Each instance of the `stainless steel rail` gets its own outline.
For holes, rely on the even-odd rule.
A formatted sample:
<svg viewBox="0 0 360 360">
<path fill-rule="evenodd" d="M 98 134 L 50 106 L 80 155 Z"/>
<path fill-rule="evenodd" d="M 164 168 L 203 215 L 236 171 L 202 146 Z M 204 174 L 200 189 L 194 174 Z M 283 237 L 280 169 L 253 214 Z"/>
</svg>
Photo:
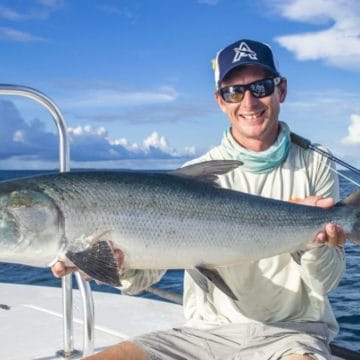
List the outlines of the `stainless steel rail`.
<svg viewBox="0 0 360 360">
<path fill-rule="evenodd" d="M 58 130 L 59 148 L 59 168 L 60 172 L 66 172 L 70 170 L 70 151 L 66 123 L 59 109 L 52 100 L 42 93 L 29 87 L 14 85 L 0 84 L 0 95 L 12 95 L 29 98 L 39 103 L 49 111 L 55 123 Z M 66 358 L 72 358 L 77 357 L 80 353 L 74 349 L 73 334 L 73 307 L 72 284 L 72 275 L 67 275 L 62 280 L 63 302 L 63 319 L 64 341 L 64 349 L 57 352 L 57 355 Z M 76 278 L 82 298 L 84 319 L 83 340 L 83 354 L 88 355 L 93 352 L 94 344 L 94 310 L 93 299 L 89 284 L 81 279 L 80 275 L 76 273 Z"/>
</svg>

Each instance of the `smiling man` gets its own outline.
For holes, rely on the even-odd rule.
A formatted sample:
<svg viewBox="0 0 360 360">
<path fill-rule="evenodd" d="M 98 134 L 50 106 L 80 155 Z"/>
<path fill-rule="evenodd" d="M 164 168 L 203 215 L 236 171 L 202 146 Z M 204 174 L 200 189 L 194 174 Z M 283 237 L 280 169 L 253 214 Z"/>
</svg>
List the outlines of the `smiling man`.
<svg viewBox="0 0 360 360">
<path fill-rule="evenodd" d="M 251 261 L 217 269 L 218 274 L 235 296 L 231 298 L 217 287 L 210 285 L 208 293 L 202 290 L 192 272 L 185 272 L 184 287 L 184 311 L 187 322 L 184 327 L 146 334 L 114 346 L 89 358 L 94 359 L 187 359 L 191 360 L 228 359 L 242 359 L 265 360 L 330 359 L 329 342 L 338 332 L 338 326 L 326 294 L 336 287 L 344 271 L 344 257 L 343 248 L 345 237 L 343 229 L 334 224 L 327 224 L 314 240 L 316 246 L 307 251 L 280 255 L 256 261 Z M 279 121 L 280 105 L 285 101 L 288 81 L 278 72 L 270 46 L 256 41 L 240 40 L 219 51 L 215 61 L 215 98 L 220 108 L 227 116 L 231 127 L 226 131 L 221 144 L 191 163 L 213 160 L 241 160 L 243 165 L 228 173 L 219 177 L 219 185 L 226 188 L 287 201 L 301 201 L 309 205 L 330 207 L 338 197 L 338 178 L 332 170 L 333 164 L 316 153 L 305 150 L 290 142 L 290 132 L 286 123 Z M 123 291 L 132 294 L 140 292 L 159 280 L 164 272 L 151 270 L 147 271 L 132 270 L 124 275 Z M 60 277 L 67 271 L 62 263 L 56 263 L 53 268 L 55 275 Z M 121 253 L 117 252 L 120 266 L 123 260 Z"/>
</svg>

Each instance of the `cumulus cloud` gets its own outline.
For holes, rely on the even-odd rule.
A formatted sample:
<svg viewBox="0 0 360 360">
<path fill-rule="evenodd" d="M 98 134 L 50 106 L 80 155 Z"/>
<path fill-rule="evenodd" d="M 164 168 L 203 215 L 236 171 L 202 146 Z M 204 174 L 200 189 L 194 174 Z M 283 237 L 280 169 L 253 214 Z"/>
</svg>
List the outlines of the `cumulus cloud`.
<svg viewBox="0 0 360 360">
<path fill-rule="evenodd" d="M 342 144 L 347 145 L 360 145 L 360 115 L 356 114 L 352 114 L 350 120 L 350 124 L 348 127 L 348 133 L 346 137 L 345 137 L 341 140 Z"/>
<path fill-rule="evenodd" d="M 141 144 L 133 143 L 124 138 L 114 139 L 110 138 L 107 130 L 103 127 L 95 127 L 91 125 L 86 125 L 68 129 L 70 138 L 72 158 L 77 161 L 94 161 L 136 159 L 160 159 L 183 158 L 187 158 L 194 155 L 195 149 L 190 147 L 179 152 L 170 146 L 165 137 L 160 135 L 155 131 L 145 138 Z"/>
<path fill-rule="evenodd" d="M 0 112 L 2 121 L 2 125 L 0 135 L 0 158 L 1 160 L 19 156 L 23 157 L 24 159 L 35 158 L 41 158 L 45 160 L 55 159 L 57 155 L 57 137 L 53 134 L 46 131 L 43 123 L 39 119 L 34 119 L 27 123 L 21 116 L 17 109 L 11 101 L 0 101 Z"/>
<path fill-rule="evenodd" d="M 87 166 L 100 162 L 105 167 L 112 162 L 123 160 L 145 160 L 149 161 L 164 160 L 181 160 L 181 162 L 194 156 L 196 151 L 193 146 L 179 151 L 171 147 L 165 137 L 154 131 L 139 144 L 130 141 L 124 138 L 112 139 L 104 126 L 96 127 L 89 125 L 69 127 L 68 132 L 71 151 L 71 159 L 74 164 L 86 162 Z M 28 122 L 23 119 L 13 102 L 1 100 L 0 105 L 0 115 L 2 119 L 2 130 L 0 134 L 0 162 L 13 160 L 19 163 L 19 161 L 28 162 L 50 161 L 55 162 L 58 158 L 58 144 L 57 135 L 47 131 L 43 123 L 39 119 L 34 119 Z"/>
<path fill-rule="evenodd" d="M 280 36 L 276 38 L 279 43 L 290 51 L 294 52 L 296 56 L 299 60 L 322 60 L 329 64 L 343 68 L 359 70 L 360 66 L 358 59 L 360 55 L 360 29 L 358 25 L 360 22 L 360 2 L 356 0 L 319 0 L 315 1 L 311 0 L 278 0 L 272 4 L 282 16 L 291 20 L 304 22 L 321 26 L 323 30 Z"/>
</svg>

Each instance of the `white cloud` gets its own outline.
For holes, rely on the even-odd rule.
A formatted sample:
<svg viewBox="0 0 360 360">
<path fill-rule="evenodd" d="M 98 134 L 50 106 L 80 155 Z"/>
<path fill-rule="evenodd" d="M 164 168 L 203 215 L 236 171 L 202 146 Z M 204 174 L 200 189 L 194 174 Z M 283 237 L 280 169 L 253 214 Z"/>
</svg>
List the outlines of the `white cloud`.
<svg viewBox="0 0 360 360">
<path fill-rule="evenodd" d="M 22 4 L 21 7 L 26 8 L 19 11 L 9 7 L 0 4 L 0 18 L 13 22 L 22 22 L 38 20 L 44 21 L 49 19 L 50 15 L 55 11 L 61 8 L 64 0 L 36 0 L 35 5 L 31 4 Z M 46 41 L 45 37 L 38 36 L 10 27 L 0 27 L 0 39 L 17 42 L 23 42 L 27 43 L 32 42 L 39 42 Z"/>
<path fill-rule="evenodd" d="M 317 118 L 324 119 L 324 123 L 328 126 L 333 122 L 338 122 L 342 124 L 353 113 L 360 113 L 360 109 L 359 94 L 355 92 L 348 92 L 335 89 L 320 89 L 318 90 L 305 90 L 303 91 L 295 90 L 289 94 L 282 108 L 282 114 L 287 114 L 286 119 L 296 119 L 296 122 L 302 121 L 303 122 L 309 121 L 310 122 Z"/>
<path fill-rule="evenodd" d="M 44 38 L 32 35 L 32 34 L 14 29 L 6 27 L 1 27 L 0 30 L 0 39 L 2 39 L 19 42 L 39 42 L 46 41 Z"/>
<path fill-rule="evenodd" d="M 348 127 L 348 135 L 344 138 L 341 141 L 342 144 L 347 145 L 360 145 L 360 115 L 356 114 L 352 114 L 354 115 L 351 115 L 351 122 L 349 126 Z"/>
<path fill-rule="evenodd" d="M 1 17 L 8 20 L 15 21 L 19 21 L 26 20 L 27 18 L 27 16 L 12 9 L 2 5 L 0 5 L 0 17 Z"/>
<path fill-rule="evenodd" d="M 103 127 L 98 127 L 96 128 L 91 125 L 87 125 L 83 126 L 78 126 L 74 128 L 69 127 L 68 130 L 69 135 L 79 136 L 86 135 L 91 135 L 100 136 L 102 137 L 107 136 L 107 132 L 105 128 Z"/>
<path fill-rule="evenodd" d="M 0 5 L 0 17 L 10 21 L 17 22 L 23 22 L 31 20 L 47 20 L 53 11 L 61 8 L 62 4 L 62 0 L 39 0 L 35 1 L 41 6 L 30 7 L 32 8 L 20 11 L 15 10 L 12 8 L 2 5 Z"/>
<path fill-rule="evenodd" d="M 160 136 L 156 131 L 154 131 L 145 139 L 143 143 L 144 147 L 145 150 L 148 151 L 152 148 L 157 148 L 161 150 L 162 151 L 169 153 L 174 153 L 174 150 L 169 147 L 166 140 L 164 136 Z"/>
<path fill-rule="evenodd" d="M 360 63 L 358 59 L 360 55 L 360 2 L 356 0 L 278 0 L 273 4 L 283 17 L 292 20 L 321 25 L 324 29 L 316 31 L 280 36 L 276 38 L 279 43 L 290 51 L 294 52 L 296 56 L 299 60 L 322 60 L 327 63 L 338 67 L 357 70 L 360 69 Z"/>
<path fill-rule="evenodd" d="M 177 150 L 171 147 L 166 137 L 154 131 L 142 141 L 139 145 L 125 138 L 112 139 L 104 126 L 80 125 L 68 128 L 70 144 L 70 153 L 73 166 L 77 167 L 81 166 L 92 167 L 100 166 L 104 167 L 121 166 L 130 166 L 131 162 L 137 167 L 149 168 L 160 167 L 159 164 L 167 164 L 166 167 L 182 163 L 195 155 L 195 148 L 191 146 L 181 150 Z M 39 168 L 39 164 L 56 164 L 58 157 L 57 135 L 47 132 L 45 126 L 40 120 L 34 119 L 29 123 L 23 119 L 15 105 L 10 101 L 0 100 L 0 116 L 3 121 L 0 137 L 0 167 L 7 166 L 12 167 L 23 162 L 24 168 L 29 168 L 30 163 Z"/>
<path fill-rule="evenodd" d="M 192 146 L 188 147 L 181 151 L 178 151 L 170 146 L 165 136 L 161 135 L 156 131 L 154 131 L 142 141 L 141 146 L 136 143 L 131 143 L 128 139 L 124 138 L 112 139 L 109 135 L 107 130 L 103 127 L 95 127 L 91 125 L 86 125 L 84 126 L 78 126 L 74 128 L 69 128 L 68 131 L 72 145 L 76 149 L 73 151 L 75 158 L 78 158 L 77 153 L 77 148 L 81 143 L 81 150 L 87 147 L 91 148 L 91 154 L 87 155 L 89 161 L 91 158 L 98 157 L 93 153 L 97 150 L 105 158 L 109 157 L 120 158 L 159 158 L 193 156 L 196 152 L 196 148 Z M 105 155 L 104 151 L 109 153 Z"/>
<path fill-rule="evenodd" d="M 177 97 L 178 95 L 174 88 L 166 87 L 168 88 L 162 88 L 151 91 L 139 92 L 141 91 L 121 91 L 113 89 L 92 89 L 74 94 L 69 98 L 59 101 L 63 108 L 86 108 L 113 107 L 122 106 L 151 104 L 173 102 Z"/>
<path fill-rule="evenodd" d="M 79 161 L 88 161 L 95 160 L 99 161 L 125 159 L 157 159 L 176 158 L 193 156 L 195 152 L 195 147 L 189 147 L 181 151 L 178 151 L 168 145 L 167 139 L 162 135 L 155 131 L 143 140 L 142 145 L 132 143 L 127 139 L 123 138 L 115 139 L 110 138 L 107 130 L 103 127 L 95 127 L 91 125 L 86 125 L 67 129 L 70 136 L 72 155 L 72 159 Z M 87 149 L 91 149 L 90 153 Z"/>
<path fill-rule="evenodd" d="M 24 142 L 24 132 L 22 130 L 18 130 L 14 132 L 13 139 L 14 142 Z"/>
</svg>

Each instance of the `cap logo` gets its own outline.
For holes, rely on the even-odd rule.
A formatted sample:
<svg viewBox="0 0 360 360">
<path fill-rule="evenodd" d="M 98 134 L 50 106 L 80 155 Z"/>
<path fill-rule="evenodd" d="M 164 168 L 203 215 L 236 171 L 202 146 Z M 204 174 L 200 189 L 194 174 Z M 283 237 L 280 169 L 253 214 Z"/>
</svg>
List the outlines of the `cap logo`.
<svg viewBox="0 0 360 360">
<path fill-rule="evenodd" d="M 249 57 L 252 60 L 258 60 L 257 55 L 254 51 L 250 49 L 246 42 L 241 42 L 238 48 L 234 48 L 235 54 L 233 61 L 233 63 L 241 60 L 241 59 L 245 57 Z"/>
</svg>

